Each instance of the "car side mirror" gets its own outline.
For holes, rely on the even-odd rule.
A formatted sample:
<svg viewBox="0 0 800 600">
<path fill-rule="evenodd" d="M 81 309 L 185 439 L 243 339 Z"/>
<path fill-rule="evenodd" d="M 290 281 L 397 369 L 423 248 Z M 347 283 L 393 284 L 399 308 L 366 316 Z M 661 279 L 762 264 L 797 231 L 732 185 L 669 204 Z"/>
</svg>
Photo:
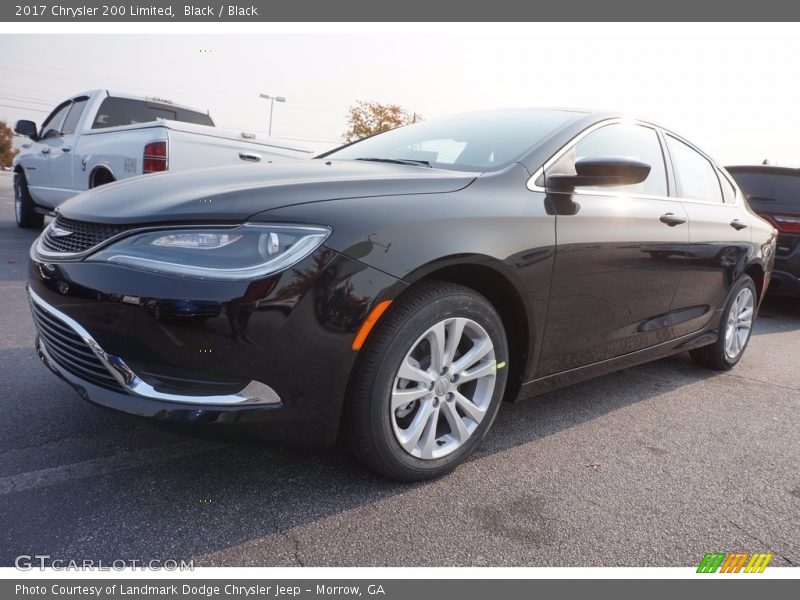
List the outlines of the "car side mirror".
<svg viewBox="0 0 800 600">
<path fill-rule="evenodd" d="M 28 137 L 35 140 L 37 136 L 37 127 L 35 122 L 28 120 L 18 120 L 15 125 L 14 129 L 15 133 Z"/>
<path fill-rule="evenodd" d="M 546 183 L 548 188 L 555 191 L 570 191 L 583 186 L 614 186 L 636 184 L 645 181 L 651 170 L 651 165 L 635 159 L 622 157 L 588 157 L 575 162 L 575 175 L 555 174 L 546 176 Z"/>
</svg>

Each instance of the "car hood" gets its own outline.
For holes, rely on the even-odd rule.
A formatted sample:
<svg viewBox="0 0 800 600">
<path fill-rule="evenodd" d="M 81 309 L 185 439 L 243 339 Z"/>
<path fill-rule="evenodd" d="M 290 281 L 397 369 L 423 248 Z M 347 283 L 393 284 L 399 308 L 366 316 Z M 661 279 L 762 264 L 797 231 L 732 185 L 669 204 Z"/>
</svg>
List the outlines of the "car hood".
<svg viewBox="0 0 800 600">
<path fill-rule="evenodd" d="M 305 203 L 350 198 L 452 192 L 468 186 L 478 174 L 443 170 L 423 167 L 361 161 L 341 161 L 316 159 L 308 161 L 288 161 L 249 166 L 243 165 L 158 174 L 149 174 L 93 189 L 76 196 L 61 205 L 56 212 L 69 219 L 114 224 L 127 224 L 177 222 L 239 222 L 257 213 L 276 208 Z"/>
</svg>

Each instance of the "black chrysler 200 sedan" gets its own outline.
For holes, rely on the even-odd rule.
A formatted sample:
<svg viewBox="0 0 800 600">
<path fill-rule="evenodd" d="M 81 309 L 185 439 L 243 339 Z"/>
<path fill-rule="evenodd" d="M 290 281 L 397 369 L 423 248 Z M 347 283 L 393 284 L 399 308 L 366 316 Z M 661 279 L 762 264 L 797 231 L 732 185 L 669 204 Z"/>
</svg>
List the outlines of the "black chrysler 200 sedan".
<svg viewBox="0 0 800 600">
<path fill-rule="evenodd" d="M 488 430 L 502 402 L 686 350 L 704 366 L 728 370 L 742 357 L 772 267 L 776 235 L 773 227 L 750 211 L 728 175 L 687 141 L 655 125 L 614 115 L 561 110 L 509 110 L 462 115 L 403 127 L 343 147 L 313 160 L 147 176 L 88 191 L 61 205 L 54 220 L 31 248 L 29 294 L 38 332 L 37 350 L 45 364 L 93 403 L 164 421 L 248 428 L 278 439 L 330 444 L 343 435 L 359 458 L 388 477 L 407 481 L 435 477 L 464 462 Z"/>
</svg>

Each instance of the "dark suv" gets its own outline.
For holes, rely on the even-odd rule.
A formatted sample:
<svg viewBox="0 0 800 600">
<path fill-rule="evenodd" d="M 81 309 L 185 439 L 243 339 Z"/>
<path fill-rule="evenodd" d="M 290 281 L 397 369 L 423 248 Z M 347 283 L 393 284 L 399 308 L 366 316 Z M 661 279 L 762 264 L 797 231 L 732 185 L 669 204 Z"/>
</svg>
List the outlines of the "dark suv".
<svg viewBox="0 0 800 600">
<path fill-rule="evenodd" d="M 779 231 L 772 281 L 770 291 L 777 292 L 800 297 L 800 169 L 763 165 L 757 166 L 731 166 L 726 168 L 747 198 L 750 206 L 754 211 L 774 225 Z"/>
</svg>

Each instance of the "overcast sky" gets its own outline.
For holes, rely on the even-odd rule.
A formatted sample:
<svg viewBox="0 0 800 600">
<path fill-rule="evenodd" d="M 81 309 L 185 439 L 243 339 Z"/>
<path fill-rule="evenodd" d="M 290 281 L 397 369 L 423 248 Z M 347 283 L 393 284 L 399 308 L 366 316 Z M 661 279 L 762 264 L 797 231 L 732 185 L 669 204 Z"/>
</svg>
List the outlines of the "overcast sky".
<svg viewBox="0 0 800 600">
<path fill-rule="evenodd" d="M 560 25 L 532 24 L 500 27 L 432 33 L 330 34 L 238 34 L 88 35 L 84 34 L 0 35 L 0 119 L 33 118 L 38 124 L 58 101 L 83 90 L 100 88 L 166 97 L 182 103 L 209 109 L 221 126 L 267 130 L 268 103 L 258 98 L 259 92 L 288 97 L 287 104 L 276 104 L 272 132 L 276 137 L 301 138 L 318 150 L 336 144 L 345 128 L 346 108 L 358 99 L 397 103 L 428 118 L 475 109 L 517 106 L 565 106 L 615 109 L 659 122 L 692 140 L 724 164 L 761 162 L 765 157 L 788 166 L 800 166 L 800 38 L 797 27 L 782 25 Z"/>
</svg>

